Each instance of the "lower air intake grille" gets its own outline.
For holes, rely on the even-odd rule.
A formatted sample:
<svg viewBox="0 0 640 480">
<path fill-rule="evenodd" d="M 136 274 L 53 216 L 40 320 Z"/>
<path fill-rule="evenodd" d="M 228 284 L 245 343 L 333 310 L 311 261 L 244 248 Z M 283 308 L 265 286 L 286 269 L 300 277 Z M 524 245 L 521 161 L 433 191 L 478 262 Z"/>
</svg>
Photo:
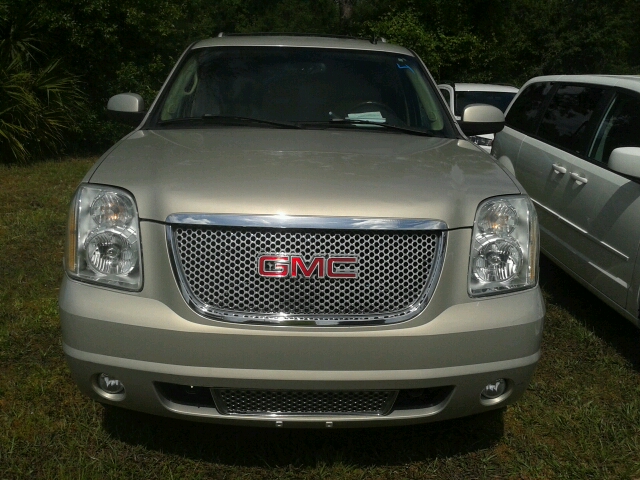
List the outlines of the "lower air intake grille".
<svg viewBox="0 0 640 480">
<path fill-rule="evenodd" d="M 383 415 L 389 412 L 398 393 L 397 391 L 303 391 L 269 390 L 211 389 L 217 407 L 220 413 L 231 415 L 320 415 L 324 414 L 365 415 Z"/>
</svg>

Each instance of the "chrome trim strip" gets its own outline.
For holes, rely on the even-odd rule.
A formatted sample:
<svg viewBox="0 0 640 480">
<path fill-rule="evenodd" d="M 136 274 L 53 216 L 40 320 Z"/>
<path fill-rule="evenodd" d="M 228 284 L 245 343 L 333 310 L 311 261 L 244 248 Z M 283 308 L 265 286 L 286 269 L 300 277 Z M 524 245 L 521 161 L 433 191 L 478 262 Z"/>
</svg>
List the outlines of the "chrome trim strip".
<svg viewBox="0 0 640 480">
<path fill-rule="evenodd" d="M 573 228 L 586 237 L 590 240 L 601 245 L 614 254 L 620 257 L 626 261 L 629 261 L 629 256 L 619 251 L 613 247 L 602 241 L 585 230 L 562 216 L 554 211 L 543 205 L 535 199 L 531 198 L 531 199 L 536 206 L 544 210 L 551 215 L 555 217 L 559 220 Z"/>
<path fill-rule="evenodd" d="M 371 228 L 371 230 L 392 230 L 391 225 L 395 225 L 397 230 L 408 230 L 441 231 L 434 263 L 422 294 L 417 301 L 402 311 L 381 314 L 329 316 L 321 315 L 257 314 L 219 310 L 203 303 L 196 297 L 188 286 L 188 281 L 183 271 L 177 264 L 178 253 L 173 232 L 173 226 L 186 225 L 186 219 L 194 216 L 171 215 L 166 219 L 183 220 L 177 223 L 166 223 L 166 237 L 169 248 L 171 266 L 183 297 L 189 306 L 197 313 L 206 318 L 240 324 L 259 325 L 296 326 L 300 327 L 313 326 L 369 326 L 393 324 L 411 319 L 423 311 L 429 301 L 439 279 L 444 262 L 447 240 L 447 231 L 440 228 L 424 228 L 430 226 L 446 226 L 445 222 L 426 220 L 382 219 L 352 219 L 329 217 L 286 217 L 296 219 L 304 219 L 300 228 L 312 228 L 317 230 L 338 229 L 335 225 L 348 225 L 343 229 L 366 229 L 365 225 L 384 226 L 388 228 Z M 212 221 L 222 219 L 233 223 L 196 223 L 191 225 L 202 226 L 223 226 L 254 227 L 258 225 L 267 228 L 285 228 L 259 222 L 264 219 L 282 218 L 278 216 L 257 216 L 201 215 Z M 237 224 L 243 219 L 247 219 L 248 224 Z M 312 224 L 311 219 L 319 220 L 319 224 Z M 301 224 L 294 221 L 288 228 Z M 417 228 L 418 222 L 422 222 L 422 228 Z M 275 222 L 277 226 L 283 224 Z"/>
<path fill-rule="evenodd" d="M 368 218 L 328 217 L 274 215 L 242 215 L 224 214 L 218 215 L 185 213 L 169 215 L 166 220 L 167 224 L 181 224 L 208 226 L 245 227 L 286 228 L 304 228 L 338 230 L 447 230 L 447 224 L 441 220 L 421 219 Z"/>
</svg>

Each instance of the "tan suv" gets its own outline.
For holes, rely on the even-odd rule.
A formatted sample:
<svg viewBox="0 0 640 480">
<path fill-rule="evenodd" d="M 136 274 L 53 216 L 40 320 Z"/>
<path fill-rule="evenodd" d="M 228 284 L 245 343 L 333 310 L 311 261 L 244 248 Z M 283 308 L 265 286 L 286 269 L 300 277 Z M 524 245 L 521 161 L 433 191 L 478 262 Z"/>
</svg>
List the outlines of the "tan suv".
<svg viewBox="0 0 640 480">
<path fill-rule="evenodd" d="M 515 179 L 465 139 L 463 133 L 492 133 L 503 127 L 504 114 L 490 106 L 470 106 L 456 124 L 423 63 L 409 50 L 378 41 L 304 36 L 224 36 L 195 43 L 185 52 L 147 113 L 139 96 L 125 93 L 112 98 L 108 107 L 115 117 L 140 124 L 97 162 L 79 187 L 70 208 L 65 276 L 59 296 L 64 348 L 72 375 L 82 391 L 101 402 L 160 415 L 249 425 L 341 427 L 397 424 L 446 419 L 500 408 L 523 395 L 539 358 L 544 307 L 537 281 L 538 243 L 537 220 L 531 202 Z"/>
</svg>

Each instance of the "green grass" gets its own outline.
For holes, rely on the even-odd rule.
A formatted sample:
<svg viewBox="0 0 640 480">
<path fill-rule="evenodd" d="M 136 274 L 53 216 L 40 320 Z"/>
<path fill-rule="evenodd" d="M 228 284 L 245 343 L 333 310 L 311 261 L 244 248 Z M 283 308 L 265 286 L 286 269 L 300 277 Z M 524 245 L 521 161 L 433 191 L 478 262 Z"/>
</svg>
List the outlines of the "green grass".
<svg viewBox="0 0 640 480">
<path fill-rule="evenodd" d="M 62 272 L 61 263 L 67 206 L 75 187 L 95 159 L 73 159 L 21 167 L 0 167 L 0 479 L 27 478 L 237 478 L 378 479 L 511 478 L 520 479 L 549 478 L 640 479 L 640 332 L 544 259 L 541 280 L 548 305 L 541 363 L 526 395 L 502 415 L 475 417 L 413 427 L 353 430 L 288 430 L 237 428 L 177 421 L 114 409 L 106 409 L 82 396 L 71 381 L 62 353 L 56 300 Z"/>
</svg>

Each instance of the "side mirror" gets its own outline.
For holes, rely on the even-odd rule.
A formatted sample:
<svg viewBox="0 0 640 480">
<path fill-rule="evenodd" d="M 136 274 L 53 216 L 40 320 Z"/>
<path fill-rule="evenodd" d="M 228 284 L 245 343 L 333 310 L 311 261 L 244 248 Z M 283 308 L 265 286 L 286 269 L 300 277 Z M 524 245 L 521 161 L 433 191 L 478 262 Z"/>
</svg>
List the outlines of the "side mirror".
<svg viewBox="0 0 640 480">
<path fill-rule="evenodd" d="M 490 105 L 480 104 L 471 104 L 466 106 L 462 114 L 462 120 L 458 122 L 462 130 L 467 136 L 471 136 L 487 134 L 493 134 L 501 131 L 504 127 L 505 120 L 503 112 L 499 109 Z"/>
<path fill-rule="evenodd" d="M 144 101 L 140 95 L 132 93 L 124 93 L 113 96 L 109 99 L 107 107 L 107 113 L 110 119 L 136 127 L 142 122 L 146 113 L 144 110 Z"/>
<path fill-rule="evenodd" d="M 613 150 L 610 155 L 608 165 L 611 170 L 626 175 L 640 178 L 640 147 L 621 147 Z"/>
</svg>

